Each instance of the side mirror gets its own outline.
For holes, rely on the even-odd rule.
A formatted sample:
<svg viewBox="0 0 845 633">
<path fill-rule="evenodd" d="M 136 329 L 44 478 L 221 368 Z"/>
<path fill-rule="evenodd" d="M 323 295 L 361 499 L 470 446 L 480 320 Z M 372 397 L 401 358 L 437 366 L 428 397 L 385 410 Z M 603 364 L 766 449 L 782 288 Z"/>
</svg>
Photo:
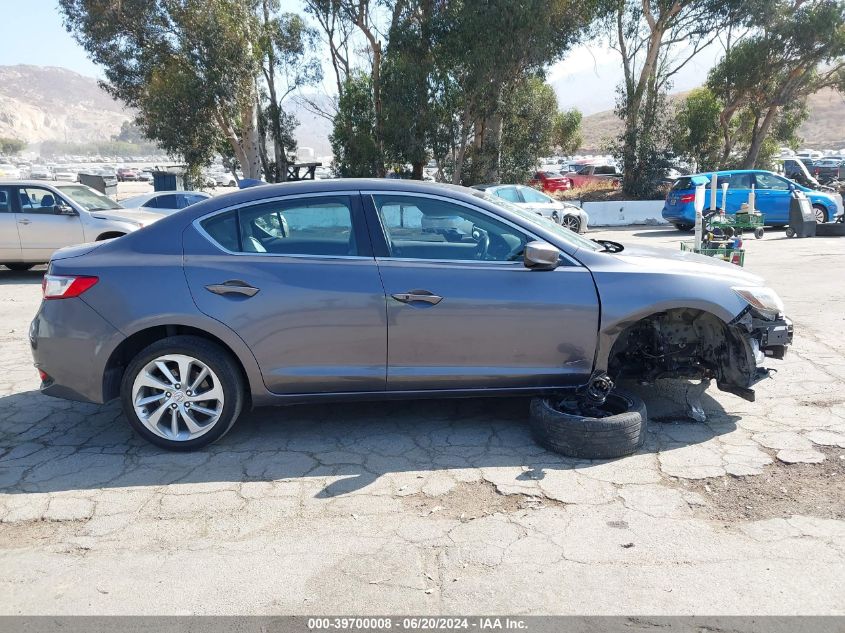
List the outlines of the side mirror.
<svg viewBox="0 0 845 633">
<path fill-rule="evenodd" d="M 560 260 L 561 253 L 557 248 L 547 242 L 539 241 L 533 241 L 526 244 L 524 254 L 524 266 L 532 270 L 553 270 L 558 267 Z"/>
<path fill-rule="evenodd" d="M 68 205 L 54 205 L 54 213 L 57 215 L 74 216 L 78 214 L 73 208 Z"/>
</svg>

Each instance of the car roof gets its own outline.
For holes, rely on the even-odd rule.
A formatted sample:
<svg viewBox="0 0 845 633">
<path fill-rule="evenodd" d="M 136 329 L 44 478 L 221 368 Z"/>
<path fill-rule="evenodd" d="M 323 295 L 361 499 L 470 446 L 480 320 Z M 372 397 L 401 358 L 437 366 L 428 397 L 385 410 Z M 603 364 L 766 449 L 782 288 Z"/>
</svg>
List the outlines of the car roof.
<svg viewBox="0 0 845 633">
<path fill-rule="evenodd" d="M 48 186 L 55 187 L 56 183 L 53 181 L 34 179 L 29 179 L 23 180 L 19 179 L 17 180 L 0 180 L 0 185 L 32 186 Z M 63 183 L 63 185 L 69 185 L 73 184 L 77 185 L 80 183 Z"/>
</svg>

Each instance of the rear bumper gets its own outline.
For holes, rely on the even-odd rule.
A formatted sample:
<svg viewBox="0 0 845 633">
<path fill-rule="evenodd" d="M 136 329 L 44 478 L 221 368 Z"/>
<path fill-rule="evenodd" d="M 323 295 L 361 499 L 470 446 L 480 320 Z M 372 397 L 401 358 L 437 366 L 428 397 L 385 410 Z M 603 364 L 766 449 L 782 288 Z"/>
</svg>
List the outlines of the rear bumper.
<svg viewBox="0 0 845 633">
<path fill-rule="evenodd" d="M 104 373 L 111 353 L 122 339 L 123 335 L 80 298 L 44 301 L 30 326 L 29 337 L 35 367 L 47 374 L 48 378 L 42 381 L 40 389 L 46 395 L 73 400 L 96 403 L 104 402 Z"/>
<path fill-rule="evenodd" d="M 689 210 L 682 208 L 671 207 L 664 205 L 661 214 L 664 219 L 671 223 L 676 225 L 680 224 L 689 225 L 694 224 L 695 220 L 694 210 Z"/>
</svg>

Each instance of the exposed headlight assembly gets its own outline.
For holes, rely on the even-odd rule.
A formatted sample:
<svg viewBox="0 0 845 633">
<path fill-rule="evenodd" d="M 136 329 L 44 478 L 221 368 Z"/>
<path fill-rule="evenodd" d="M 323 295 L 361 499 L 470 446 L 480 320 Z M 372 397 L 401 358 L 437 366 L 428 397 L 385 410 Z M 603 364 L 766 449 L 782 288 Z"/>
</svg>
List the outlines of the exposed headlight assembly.
<svg viewBox="0 0 845 633">
<path fill-rule="evenodd" d="M 757 287 L 733 287 L 734 291 L 756 311 L 761 314 L 764 318 L 774 319 L 783 314 L 785 310 L 783 302 L 773 289 L 766 287 L 761 286 Z"/>
</svg>

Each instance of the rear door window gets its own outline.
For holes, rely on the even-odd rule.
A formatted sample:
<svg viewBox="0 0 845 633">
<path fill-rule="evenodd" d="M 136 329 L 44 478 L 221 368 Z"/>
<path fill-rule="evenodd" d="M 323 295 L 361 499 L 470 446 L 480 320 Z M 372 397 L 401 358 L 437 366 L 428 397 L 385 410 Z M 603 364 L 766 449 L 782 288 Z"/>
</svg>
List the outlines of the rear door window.
<svg viewBox="0 0 845 633">
<path fill-rule="evenodd" d="M 523 202 L 516 187 L 501 187 L 496 191 L 496 195 L 501 198 L 507 201 L 517 203 Z"/>
<path fill-rule="evenodd" d="M 212 240 L 228 251 L 244 253 L 263 253 L 274 255 L 358 256 L 361 252 L 359 245 L 361 233 L 353 222 L 353 207 L 349 198 L 345 196 L 329 196 L 278 201 L 247 207 L 216 215 L 201 221 L 200 225 Z"/>
<path fill-rule="evenodd" d="M 785 191 L 789 189 L 788 182 L 772 174 L 762 173 L 757 173 L 755 176 L 756 184 L 757 188 L 761 189 Z"/>
<path fill-rule="evenodd" d="M 10 213 L 13 211 L 12 204 L 12 192 L 10 187 L 0 187 L 0 213 Z"/>
</svg>

